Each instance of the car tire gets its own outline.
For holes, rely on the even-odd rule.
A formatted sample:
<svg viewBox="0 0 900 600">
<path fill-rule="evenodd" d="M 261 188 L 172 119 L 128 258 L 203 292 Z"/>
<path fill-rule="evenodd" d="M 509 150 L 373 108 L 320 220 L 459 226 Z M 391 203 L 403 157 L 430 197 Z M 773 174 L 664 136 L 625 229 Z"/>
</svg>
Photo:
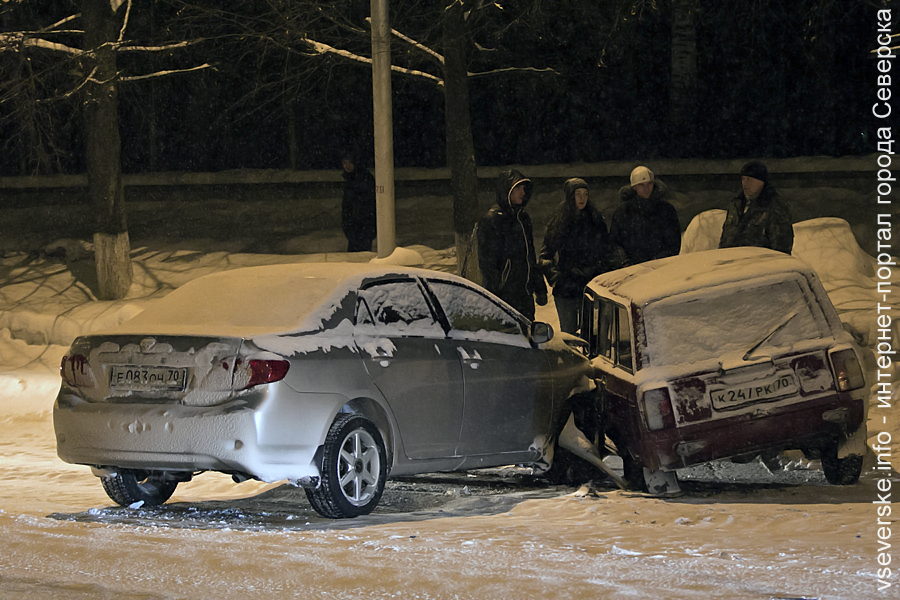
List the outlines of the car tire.
<svg viewBox="0 0 900 600">
<path fill-rule="evenodd" d="M 377 427 L 365 417 L 355 414 L 340 414 L 330 427 L 323 447 L 320 482 L 317 488 L 305 488 L 308 500 L 316 512 L 327 518 L 351 518 L 371 513 L 378 504 L 383 493 L 388 469 L 385 447 L 382 437 Z"/>
<path fill-rule="evenodd" d="M 141 501 L 148 506 L 155 506 L 165 503 L 173 494 L 178 484 L 175 480 L 166 478 L 161 474 L 150 471 L 122 469 L 117 471 L 114 475 L 101 477 L 101 483 L 106 493 L 113 501 L 122 506 L 128 506 Z"/>
<path fill-rule="evenodd" d="M 862 470 L 863 460 L 863 456 L 857 455 L 850 455 L 844 458 L 838 458 L 838 444 L 835 444 L 823 449 L 821 453 L 821 463 L 823 471 L 827 481 L 833 485 L 851 485 L 858 482 Z"/>
</svg>

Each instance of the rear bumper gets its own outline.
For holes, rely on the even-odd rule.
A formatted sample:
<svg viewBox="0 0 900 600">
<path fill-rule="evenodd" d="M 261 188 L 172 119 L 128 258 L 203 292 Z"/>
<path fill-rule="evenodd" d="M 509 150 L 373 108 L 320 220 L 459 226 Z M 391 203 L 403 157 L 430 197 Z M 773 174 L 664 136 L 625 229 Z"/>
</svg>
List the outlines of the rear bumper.
<svg viewBox="0 0 900 600">
<path fill-rule="evenodd" d="M 786 407 L 767 409 L 766 405 L 760 405 L 760 410 L 767 411 L 764 415 L 744 414 L 730 418 L 655 432 L 643 431 L 634 448 L 644 466 L 653 470 L 682 468 L 710 461 L 773 448 L 788 449 L 819 447 L 840 436 L 852 433 L 865 423 L 865 398 L 854 397 L 849 393 L 840 393 Z"/>
<path fill-rule="evenodd" d="M 58 455 L 65 462 L 92 466 L 175 471 L 215 471 L 246 474 L 267 482 L 283 480 L 299 480 L 320 475 L 313 460 L 334 415 L 346 399 L 324 395 L 303 394 L 290 396 L 283 390 L 273 389 L 255 396 L 246 396 L 215 407 L 194 407 L 175 404 L 109 403 L 91 403 L 61 391 L 55 403 L 53 413 Z"/>
</svg>

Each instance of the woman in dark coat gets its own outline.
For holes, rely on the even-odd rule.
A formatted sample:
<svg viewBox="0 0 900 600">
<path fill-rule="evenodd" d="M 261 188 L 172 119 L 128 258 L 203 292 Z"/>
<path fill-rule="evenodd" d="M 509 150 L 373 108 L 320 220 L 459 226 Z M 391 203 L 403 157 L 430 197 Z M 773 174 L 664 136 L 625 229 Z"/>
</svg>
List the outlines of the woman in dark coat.
<svg viewBox="0 0 900 600">
<path fill-rule="evenodd" d="M 477 226 L 478 260 L 484 287 L 511 305 L 529 319 L 534 321 L 535 311 L 535 298 L 540 306 L 547 304 L 547 290 L 543 275 L 537 268 L 531 217 L 524 211 L 532 192 L 532 182 L 515 170 L 501 172 L 497 186 L 497 202 L 479 221 Z"/>
<path fill-rule="evenodd" d="M 590 202 L 587 183 L 583 179 L 574 178 L 566 181 L 563 188 L 565 197 L 556 210 L 550 221 L 540 254 L 540 264 L 552 287 L 561 330 L 573 334 L 577 333 L 584 289 L 587 283 L 597 275 L 607 271 L 612 267 L 607 228 L 601 214 Z"/>
</svg>

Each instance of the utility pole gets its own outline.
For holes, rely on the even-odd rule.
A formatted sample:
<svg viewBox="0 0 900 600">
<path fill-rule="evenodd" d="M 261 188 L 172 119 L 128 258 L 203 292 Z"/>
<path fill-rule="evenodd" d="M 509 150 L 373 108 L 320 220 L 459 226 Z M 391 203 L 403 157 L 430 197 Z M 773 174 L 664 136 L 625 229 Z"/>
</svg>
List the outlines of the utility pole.
<svg viewBox="0 0 900 600">
<path fill-rule="evenodd" d="M 379 258 L 384 258 L 392 254 L 396 246 L 395 222 L 394 168 L 391 83 L 390 28 L 388 10 L 388 0 L 371 0 L 372 48 L 374 131 L 377 227 L 377 249 Z"/>
</svg>

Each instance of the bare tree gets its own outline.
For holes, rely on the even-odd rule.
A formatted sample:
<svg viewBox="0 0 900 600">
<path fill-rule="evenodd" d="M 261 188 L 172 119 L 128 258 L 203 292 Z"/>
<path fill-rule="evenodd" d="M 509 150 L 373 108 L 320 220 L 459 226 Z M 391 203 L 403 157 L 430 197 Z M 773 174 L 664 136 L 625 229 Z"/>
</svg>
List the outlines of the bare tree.
<svg viewBox="0 0 900 600">
<path fill-rule="evenodd" d="M 470 71 L 472 49 L 477 47 L 471 33 L 486 23 L 486 16 L 500 17 L 499 22 L 511 19 L 497 3 L 481 0 L 446 0 L 425 6 L 411 3 L 392 9 L 392 14 L 415 13 L 416 18 L 404 14 L 417 27 L 413 33 L 394 28 L 392 32 L 398 41 L 391 70 L 398 75 L 414 78 L 441 88 L 445 101 L 446 152 L 454 199 L 454 228 L 460 266 L 465 259 L 474 225 L 479 217 L 477 173 L 469 101 L 470 78 L 503 72 L 549 73 L 551 69 L 503 65 L 475 72 Z M 326 60 L 371 65 L 369 33 L 354 4 L 337 2 L 326 6 L 320 3 L 279 0 L 259 0 L 224 9 L 216 3 L 177 0 L 184 6 L 183 23 L 193 32 L 216 38 L 218 49 L 231 48 L 230 56 L 269 56 L 277 49 L 291 57 L 281 79 L 261 83 L 253 89 L 254 97 L 270 105 L 292 106 L 293 94 L 301 93 L 297 75 L 310 76 L 309 66 L 324 66 Z M 530 0 L 521 4 L 533 10 L 541 3 Z"/>
<path fill-rule="evenodd" d="M 132 0 L 79 0 L 80 13 L 68 14 L 49 24 L 40 27 L 12 30 L 0 35 L 0 53 L 29 59 L 31 55 L 39 55 L 43 64 L 48 64 L 46 72 L 18 71 L 21 79 L 8 89 L 4 101 L 16 97 L 15 91 L 42 86 L 42 77 L 60 79 L 61 71 L 70 75 L 66 88 L 48 87 L 44 97 L 30 96 L 28 102 L 18 101 L 12 118 L 25 118 L 26 122 L 36 123 L 34 104 L 58 102 L 75 97 L 82 103 L 86 141 L 85 148 L 89 194 L 95 214 L 94 245 L 100 300 L 122 299 L 128 292 L 133 278 L 121 171 L 118 105 L 118 89 L 122 82 L 146 79 L 179 71 L 129 75 L 120 72 L 116 58 L 123 52 L 158 52 L 186 46 L 186 41 L 158 46 L 142 46 L 127 39 L 132 7 Z M 28 0 L 4 4 L 4 20 L 8 25 L 16 21 L 18 9 L 30 9 Z M 27 21 L 33 21 L 35 15 L 29 12 Z M 200 65 L 186 70 L 204 68 L 209 65 Z M 35 139 L 35 147 L 43 147 Z"/>
<path fill-rule="evenodd" d="M 700 5 L 699 0 L 672 0 L 671 44 L 672 50 L 670 83 L 669 88 L 669 117 L 670 149 L 679 155 L 688 156 L 693 154 L 696 138 L 697 108 L 697 88 L 698 84 L 697 63 L 696 20 Z"/>
</svg>

